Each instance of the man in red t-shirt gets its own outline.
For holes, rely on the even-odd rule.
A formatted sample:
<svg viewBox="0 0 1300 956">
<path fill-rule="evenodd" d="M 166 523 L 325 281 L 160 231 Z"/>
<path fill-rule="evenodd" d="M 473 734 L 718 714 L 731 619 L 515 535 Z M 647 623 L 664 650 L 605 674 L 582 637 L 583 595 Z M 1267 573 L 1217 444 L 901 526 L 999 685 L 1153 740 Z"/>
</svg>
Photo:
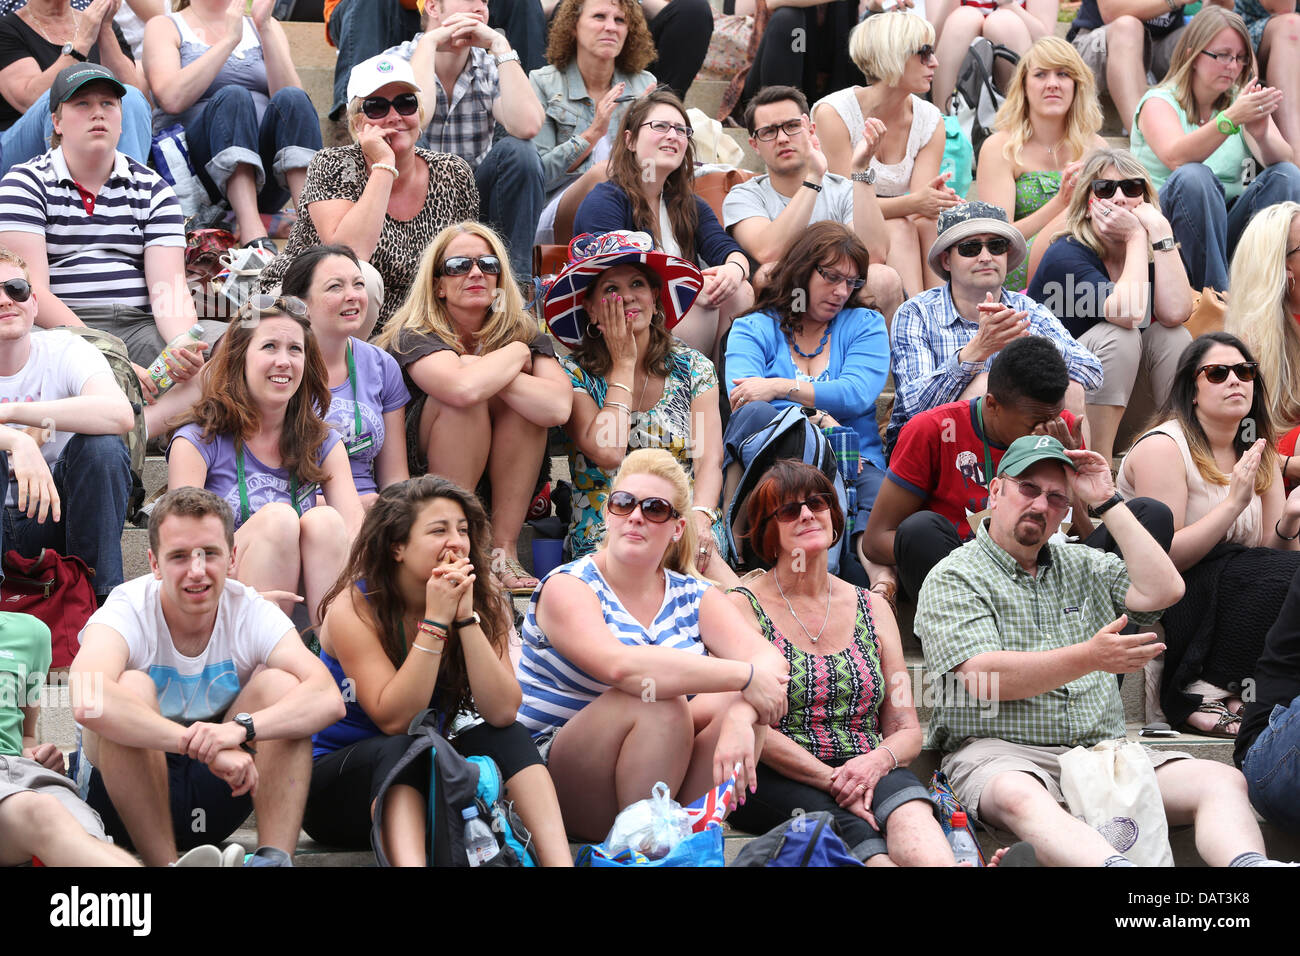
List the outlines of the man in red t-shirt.
<svg viewBox="0 0 1300 956">
<path fill-rule="evenodd" d="M 881 565 L 896 565 L 903 589 L 915 599 L 927 573 L 946 555 L 974 536 L 970 519 L 987 508 L 987 477 L 995 474 L 1007 445 L 1028 434 L 1050 434 L 1068 448 L 1081 448 L 1081 420 L 1062 408 L 1069 381 L 1066 365 L 1054 345 L 1044 337 L 1030 336 L 1015 340 L 999 353 L 989 370 L 988 393 L 982 398 L 946 403 L 915 416 L 901 430 L 863 536 L 862 549 L 867 559 Z M 1167 550 L 1172 537 L 1172 520 L 1166 508 L 1162 519 L 1155 504 L 1140 500 L 1132 504 L 1135 515 Z M 1102 528 L 1095 532 L 1084 505 L 1074 502 L 1072 533 L 1091 546 L 1113 551 L 1113 543 Z"/>
</svg>

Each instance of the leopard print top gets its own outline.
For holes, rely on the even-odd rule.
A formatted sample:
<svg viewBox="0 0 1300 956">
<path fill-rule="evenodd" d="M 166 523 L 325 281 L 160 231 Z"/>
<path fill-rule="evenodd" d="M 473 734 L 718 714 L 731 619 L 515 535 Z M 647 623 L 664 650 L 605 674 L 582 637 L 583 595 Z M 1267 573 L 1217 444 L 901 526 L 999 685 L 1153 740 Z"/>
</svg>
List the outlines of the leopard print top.
<svg viewBox="0 0 1300 956">
<path fill-rule="evenodd" d="M 425 249 L 436 234 L 449 225 L 479 218 L 479 198 L 473 173 L 467 162 L 455 155 L 416 148 L 416 153 L 430 168 L 427 202 L 413 219 L 404 221 L 386 215 L 377 246 L 369 260 L 385 281 L 384 300 L 373 335 L 379 333 L 389 318 L 404 301 Z M 291 258 L 322 241 L 311 218 L 311 203 L 334 198 L 358 202 L 368 180 L 361 146 L 355 145 L 322 149 L 311 159 L 301 197 L 299 215 L 283 252 L 264 269 L 259 281 L 265 292 L 279 284 Z"/>
</svg>

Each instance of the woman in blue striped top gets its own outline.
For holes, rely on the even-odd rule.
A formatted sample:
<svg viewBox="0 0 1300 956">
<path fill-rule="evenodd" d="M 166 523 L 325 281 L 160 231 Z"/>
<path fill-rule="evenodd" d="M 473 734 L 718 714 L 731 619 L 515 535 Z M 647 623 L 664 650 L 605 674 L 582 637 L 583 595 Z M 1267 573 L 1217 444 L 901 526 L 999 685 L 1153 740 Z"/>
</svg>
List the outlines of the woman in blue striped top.
<svg viewBox="0 0 1300 956">
<path fill-rule="evenodd" d="M 640 449 L 626 456 L 605 503 L 606 538 L 598 552 L 556 569 L 544 579 L 531 600 L 523 631 L 524 650 L 518 673 L 524 697 L 518 715 L 547 757 L 569 835 L 592 840 L 604 838 L 620 809 L 647 797 L 656 781 L 665 781 L 681 803 L 690 801 L 727 778 L 738 764 L 737 790 L 740 800 L 752 786 L 766 728 L 785 714 L 788 665 L 716 588 L 697 576 L 691 559 L 696 545 L 687 476 L 670 453 L 661 449 Z"/>
</svg>

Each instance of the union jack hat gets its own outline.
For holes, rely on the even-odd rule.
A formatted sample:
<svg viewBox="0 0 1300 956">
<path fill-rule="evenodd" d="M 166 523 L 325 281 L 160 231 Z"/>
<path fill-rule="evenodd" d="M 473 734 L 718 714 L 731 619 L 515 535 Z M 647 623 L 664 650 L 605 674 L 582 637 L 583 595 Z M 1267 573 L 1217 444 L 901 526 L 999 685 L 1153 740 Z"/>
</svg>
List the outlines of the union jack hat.
<svg viewBox="0 0 1300 956">
<path fill-rule="evenodd" d="M 659 298 L 665 317 L 665 327 L 670 331 L 687 312 L 702 288 L 703 276 L 698 268 L 684 259 L 655 250 L 652 237 L 645 232 L 612 232 L 601 235 L 584 234 L 573 238 L 568 247 L 569 262 L 544 289 L 544 319 L 553 336 L 569 347 L 576 347 L 585 335 L 588 319 L 584 306 L 587 288 L 602 272 L 615 266 L 627 264 L 641 264 L 658 275 L 662 282 Z"/>
</svg>

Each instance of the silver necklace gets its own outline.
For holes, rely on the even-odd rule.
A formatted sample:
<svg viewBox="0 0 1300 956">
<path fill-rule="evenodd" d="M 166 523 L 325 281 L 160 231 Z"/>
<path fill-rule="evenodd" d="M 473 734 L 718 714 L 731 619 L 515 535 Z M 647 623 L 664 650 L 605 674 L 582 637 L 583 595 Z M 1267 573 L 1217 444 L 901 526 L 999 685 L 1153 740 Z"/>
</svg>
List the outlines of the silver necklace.
<svg viewBox="0 0 1300 956">
<path fill-rule="evenodd" d="M 783 591 L 778 572 L 774 569 L 770 572 L 775 580 L 779 592 L 791 616 L 814 645 L 818 642 L 828 624 L 832 589 L 829 580 L 827 590 L 826 611 L 823 623 L 816 635 L 811 634 L 799 618 Z"/>
</svg>

